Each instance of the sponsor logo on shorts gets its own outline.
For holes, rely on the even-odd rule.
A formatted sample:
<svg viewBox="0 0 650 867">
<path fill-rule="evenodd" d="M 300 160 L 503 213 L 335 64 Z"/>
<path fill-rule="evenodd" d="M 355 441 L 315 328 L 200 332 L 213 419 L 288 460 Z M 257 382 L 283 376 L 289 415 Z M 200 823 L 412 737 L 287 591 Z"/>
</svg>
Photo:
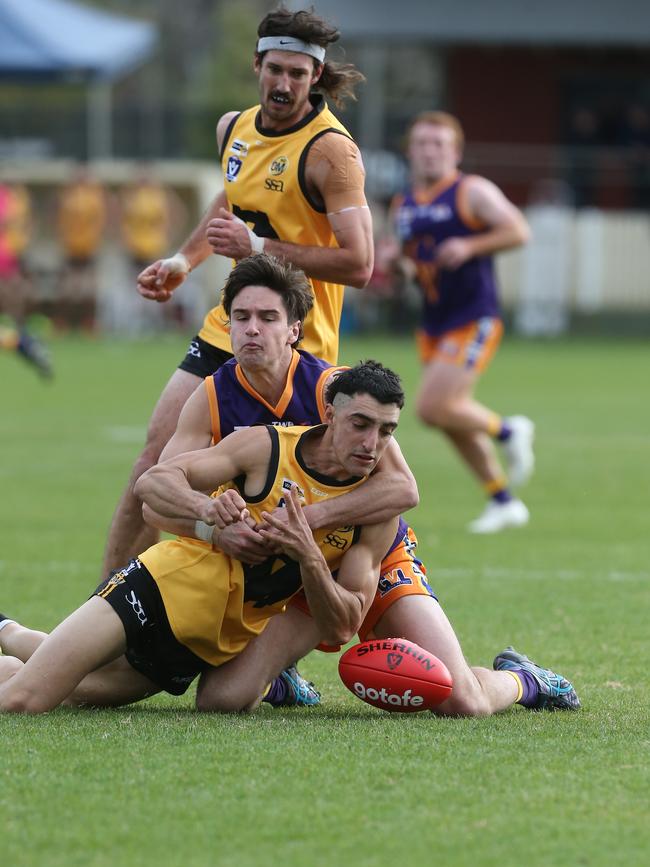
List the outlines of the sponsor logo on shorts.
<svg viewBox="0 0 650 867">
<path fill-rule="evenodd" d="M 413 580 L 405 574 L 401 568 L 396 568 L 382 575 L 379 580 L 378 585 L 378 590 L 381 597 L 385 596 L 389 592 L 400 586 L 409 585 L 413 585 Z"/>
<path fill-rule="evenodd" d="M 413 706 L 411 707 L 421 706 L 424 701 L 424 696 L 414 695 L 411 689 L 406 689 L 402 694 L 389 692 L 383 687 L 378 690 L 372 687 L 366 687 L 360 682 L 354 682 L 354 692 L 362 699 L 369 699 L 372 701 L 378 701 L 385 705 L 406 707 Z"/>
<path fill-rule="evenodd" d="M 142 627 L 146 624 L 148 619 L 140 601 L 136 596 L 134 590 L 124 597 L 131 606 L 139 621 Z"/>
<path fill-rule="evenodd" d="M 201 358 L 201 353 L 199 344 L 197 340 L 192 340 L 189 347 L 187 352 L 187 356 L 195 357 L 197 358 Z"/>
</svg>

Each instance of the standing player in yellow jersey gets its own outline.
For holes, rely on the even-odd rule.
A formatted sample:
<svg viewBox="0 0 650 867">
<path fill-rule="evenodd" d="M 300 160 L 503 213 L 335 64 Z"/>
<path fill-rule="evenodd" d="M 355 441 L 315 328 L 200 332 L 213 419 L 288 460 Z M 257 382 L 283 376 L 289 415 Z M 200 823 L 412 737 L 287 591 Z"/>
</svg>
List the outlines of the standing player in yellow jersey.
<svg viewBox="0 0 650 867">
<path fill-rule="evenodd" d="M 57 304 L 64 322 L 73 326 L 84 326 L 91 329 L 94 325 L 97 295 L 97 259 L 104 237 L 108 219 L 109 203 L 106 191 L 98 179 L 93 176 L 88 166 L 80 165 L 73 172 L 68 182 L 61 190 L 58 196 L 56 211 L 56 227 L 59 244 L 64 260 L 61 272 Z"/>
<path fill-rule="evenodd" d="M 254 64 L 260 87 L 260 104 L 241 113 L 228 112 L 217 123 L 217 142 L 221 156 L 225 186 L 176 256 L 155 262 L 141 273 L 137 285 L 142 296 L 160 302 L 167 301 L 192 270 L 213 253 L 238 260 L 262 249 L 299 267 L 310 277 L 315 297 L 314 309 L 305 322 L 304 349 L 333 363 L 337 361 L 339 324 L 345 284 L 363 288 L 371 275 L 373 262 L 372 222 L 364 193 L 364 171 L 359 150 L 343 126 L 329 110 L 320 91 L 340 105 L 363 77 L 353 66 L 325 60 L 326 47 L 338 40 L 340 32 L 312 12 L 281 9 L 268 14 L 259 25 Z M 105 553 L 104 573 L 120 565 L 156 538 L 155 532 L 142 521 L 140 504 L 133 491 L 137 478 L 156 461 L 174 431 L 181 408 L 201 379 L 214 371 L 232 356 L 224 312 L 218 307 L 208 313 L 204 326 L 164 389 L 150 421 L 146 443 L 114 515 Z"/>
<path fill-rule="evenodd" d="M 313 428 L 260 426 L 234 432 L 212 448 L 186 453 L 152 468 L 138 481 L 137 492 L 156 513 L 224 526 L 251 517 L 261 525 L 259 531 L 273 552 L 263 563 L 248 567 L 205 542 L 186 537 L 158 543 L 102 582 L 91 598 L 53 631 L 24 664 L 13 656 L 0 657 L 0 711 L 35 713 L 47 711 L 66 701 L 72 704 L 117 705 L 139 700 L 162 690 L 181 695 L 201 672 L 235 658 L 302 586 L 321 639 L 332 644 L 346 643 L 358 629 L 376 589 L 381 558 L 395 536 L 397 519 L 365 527 L 335 526 L 311 533 L 300 503 L 312 503 L 353 490 L 367 479 L 391 441 L 405 399 L 398 376 L 373 362 L 342 372 L 329 388 L 325 424 Z M 215 490 L 213 497 L 201 492 Z"/>
</svg>

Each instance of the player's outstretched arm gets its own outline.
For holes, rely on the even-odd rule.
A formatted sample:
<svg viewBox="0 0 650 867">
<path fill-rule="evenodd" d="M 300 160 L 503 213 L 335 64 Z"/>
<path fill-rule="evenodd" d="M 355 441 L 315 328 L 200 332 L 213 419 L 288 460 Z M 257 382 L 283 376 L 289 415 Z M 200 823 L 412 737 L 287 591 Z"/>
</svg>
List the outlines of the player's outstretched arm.
<svg viewBox="0 0 650 867">
<path fill-rule="evenodd" d="M 364 525 L 381 523 L 419 505 L 419 495 L 416 481 L 402 453 L 397 441 L 393 438 L 374 471 L 365 483 L 357 488 L 340 496 L 305 506 L 304 510 L 311 529 L 348 524 Z"/>
</svg>

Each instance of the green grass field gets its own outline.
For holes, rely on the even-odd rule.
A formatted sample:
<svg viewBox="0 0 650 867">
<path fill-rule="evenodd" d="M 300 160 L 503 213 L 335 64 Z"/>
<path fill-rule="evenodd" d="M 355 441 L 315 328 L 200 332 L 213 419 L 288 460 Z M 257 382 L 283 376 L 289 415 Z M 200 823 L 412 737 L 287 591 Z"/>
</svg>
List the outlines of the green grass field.
<svg viewBox="0 0 650 867">
<path fill-rule="evenodd" d="M 648 629 L 648 491 L 650 487 L 650 403 L 647 398 L 647 345 L 642 342 L 505 342 L 478 396 L 499 411 L 528 413 L 537 423 L 537 474 L 523 495 L 533 515 L 530 527 L 486 538 L 468 536 L 463 527 L 482 510 L 482 496 L 442 438 L 419 425 L 407 403 L 398 437 L 419 481 L 421 504 L 410 516 L 433 584 L 473 664 L 487 664 L 508 642 L 573 679 L 584 706 L 578 714 L 534 714 L 518 708 L 486 720 L 453 720 L 378 712 L 357 700 L 339 683 L 334 656 L 314 653 L 300 667 L 323 690 L 323 705 L 310 711 L 263 709 L 254 716 L 200 717 L 192 711 L 192 697 L 162 697 L 118 711 L 57 711 L 41 718 L 0 718 L 0 860 L 3 865 L 114 867 L 145 865 L 351 865 L 639 865 L 647 863 L 650 840 Z M 157 342 L 124 343 L 60 340 L 53 344 L 58 378 L 46 386 L 12 356 L 0 355 L 1 406 L 0 413 L 0 609 L 31 625 L 48 630 L 86 598 L 97 582 L 104 535 L 158 393 L 184 350 L 185 340 L 164 338 Z M 411 396 L 419 376 L 411 342 L 346 338 L 342 348 L 343 362 L 375 356 L 401 373 Z"/>
</svg>

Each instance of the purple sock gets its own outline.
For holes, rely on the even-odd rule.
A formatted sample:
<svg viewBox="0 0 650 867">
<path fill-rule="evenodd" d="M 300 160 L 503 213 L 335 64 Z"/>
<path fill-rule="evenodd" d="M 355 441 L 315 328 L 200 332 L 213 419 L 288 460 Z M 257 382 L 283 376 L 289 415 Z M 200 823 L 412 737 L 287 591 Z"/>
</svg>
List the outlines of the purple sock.
<svg viewBox="0 0 650 867">
<path fill-rule="evenodd" d="M 273 681 L 267 693 L 262 700 L 276 706 L 285 699 L 287 691 L 287 686 L 284 680 L 280 677 L 276 677 Z"/>
<path fill-rule="evenodd" d="M 507 441 L 510 437 L 512 433 L 512 429 L 505 420 L 501 422 L 501 428 L 496 437 L 497 441 L 503 442 Z"/>
<path fill-rule="evenodd" d="M 503 488 L 492 495 L 492 499 L 500 504 L 504 504 L 512 500 L 512 496 L 507 488 Z"/>
<path fill-rule="evenodd" d="M 525 707 L 534 707 L 535 703 L 537 699 L 539 690 L 538 685 L 534 677 L 528 672 L 516 668 L 513 672 L 518 675 L 521 681 L 523 693 L 521 697 L 517 703 Z"/>
</svg>

